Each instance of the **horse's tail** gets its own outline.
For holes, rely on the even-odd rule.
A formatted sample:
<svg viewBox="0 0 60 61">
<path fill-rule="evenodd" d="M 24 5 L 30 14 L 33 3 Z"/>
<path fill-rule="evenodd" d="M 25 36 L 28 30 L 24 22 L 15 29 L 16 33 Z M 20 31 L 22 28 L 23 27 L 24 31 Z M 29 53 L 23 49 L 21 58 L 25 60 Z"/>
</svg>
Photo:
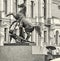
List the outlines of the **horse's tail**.
<svg viewBox="0 0 60 61">
<path fill-rule="evenodd" d="M 40 26 L 34 26 L 34 28 L 41 37 L 41 30 Z"/>
</svg>

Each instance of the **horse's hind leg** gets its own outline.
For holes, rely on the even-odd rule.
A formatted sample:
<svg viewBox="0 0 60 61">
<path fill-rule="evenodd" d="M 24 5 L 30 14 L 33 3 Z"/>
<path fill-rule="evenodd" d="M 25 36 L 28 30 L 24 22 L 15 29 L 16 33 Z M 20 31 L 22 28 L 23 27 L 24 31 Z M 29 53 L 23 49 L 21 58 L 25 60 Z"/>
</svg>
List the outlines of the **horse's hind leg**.
<svg viewBox="0 0 60 61">
<path fill-rule="evenodd" d="M 28 38 L 29 39 L 31 35 L 30 32 L 27 32 L 27 36 L 26 39 L 28 42 Z"/>
</svg>

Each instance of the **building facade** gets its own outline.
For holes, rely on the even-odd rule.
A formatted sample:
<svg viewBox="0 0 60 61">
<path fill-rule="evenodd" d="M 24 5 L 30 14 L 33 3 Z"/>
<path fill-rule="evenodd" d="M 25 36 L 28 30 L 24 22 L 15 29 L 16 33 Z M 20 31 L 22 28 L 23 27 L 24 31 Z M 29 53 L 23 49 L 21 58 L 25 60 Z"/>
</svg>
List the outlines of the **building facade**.
<svg viewBox="0 0 60 61">
<path fill-rule="evenodd" d="M 41 51 L 43 52 L 42 53 L 47 49 L 43 49 L 43 47 L 44 48 L 48 45 L 58 46 L 57 47 L 57 49 L 60 51 L 59 45 L 60 47 L 60 40 L 59 42 L 60 38 L 60 13 L 59 15 L 60 11 L 60 0 L 26 0 L 26 19 L 33 23 L 35 25 L 39 25 L 40 26 L 40 30 L 39 31 L 41 32 L 41 36 L 37 34 L 39 33 L 35 30 L 32 32 L 32 35 L 30 39 L 28 40 L 35 42 L 37 47 L 38 46 L 39 46 L 37 50 L 39 51 Z M 1 47 L 4 43 L 9 43 L 10 40 L 9 36 L 9 34 L 8 30 L 9 32 L 9 27 L 11 23 L 15 20 L 13 17 L 13 16 L 6 17 L 7 14 L 11 13 L 11 12 L 16 14 L 20 9 L 19 10 L 18 5 L 22 4 L 23 2 L 23 0 L 0 0 L 0 32 L 1 30 L 0 35 L 0 43 Z M 41 50 L 40 50 L 40 46 L 41 48 Z M 42 51 L 42 50 L 42 49 L 44 50 Z"/>
</svg>

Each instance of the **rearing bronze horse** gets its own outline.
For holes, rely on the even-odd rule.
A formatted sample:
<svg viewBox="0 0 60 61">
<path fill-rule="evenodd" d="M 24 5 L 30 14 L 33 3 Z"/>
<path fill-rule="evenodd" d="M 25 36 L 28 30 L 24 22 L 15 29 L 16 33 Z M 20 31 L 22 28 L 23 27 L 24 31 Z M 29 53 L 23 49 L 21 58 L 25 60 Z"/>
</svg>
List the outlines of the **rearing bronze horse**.
<svg viewBox="0 0 60 61">
<path fill-rule="evenodd" d="M 6 16 L 13 15 L 16 20 L 17 21 L 12 22 L 11 26 L 10 24 L 10 29 L 14 23 L 19 23 L 20 24 L 21 22 L 22 26 L 19 27 L 21 28 L 20 29 L 22 28 L 20 27 L 24 28 L 27 35 L 26 39 L 27 41 L 30 37 L 30 33 L 34 30 L 34 26 L 32 26 L 32 24 L 28 22 L 27 21 L 25 17 L 24 17 L 22 13 L 19 14 L 19 13 L 16 15 L 15 15 L 12 13 L 11 13 Z"/>
<path fill-rule="evenodd" d="M 21 31 L 21 28 L 24 28 L 27 35 L 26 40 L 27 40 L 27 42 L 30 37 L 30 33 L 33 33 L 31 32 L 35 29 L 34 28 L 38 31 L 39 35 L 41 35 L 39 26 L 34 26 L 26 20 L 26 19 L 21 12 L 20 16 L 19 14 L 15 15 L 12 13 L 11 13 L 6 16 L 13 15 L 16 20 L 17 21 L 12 22 L 11 26 L 10 24 L 10 29 L 15 22 L 16 24 L 19 23 L 20 24 L 21 23 L 22 25 L 23 26 L 19 25 L 20 29 Z M 22 34 L 19 35 L 24 38 L 24 36 L 21 36 Z M 14 39 L 17 39 L 15 37 L 14 35 Z M 38 28 L 39 28 L 39 29 L 38 30 Z M 11 31 L 10 32 L 11 34 Z"/>
</svg>

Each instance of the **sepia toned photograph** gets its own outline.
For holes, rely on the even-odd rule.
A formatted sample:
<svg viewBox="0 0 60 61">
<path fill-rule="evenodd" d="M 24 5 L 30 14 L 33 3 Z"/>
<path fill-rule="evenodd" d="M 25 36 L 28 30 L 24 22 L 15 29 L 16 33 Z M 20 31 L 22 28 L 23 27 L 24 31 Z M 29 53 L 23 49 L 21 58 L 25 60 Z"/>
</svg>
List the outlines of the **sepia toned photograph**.
<svg viewBox="0 0 60 61">
<path fill-rule="evenodd" d="M 0 0 L 0 61 L 60 61 L 60 0 Z"/>
</svg>

